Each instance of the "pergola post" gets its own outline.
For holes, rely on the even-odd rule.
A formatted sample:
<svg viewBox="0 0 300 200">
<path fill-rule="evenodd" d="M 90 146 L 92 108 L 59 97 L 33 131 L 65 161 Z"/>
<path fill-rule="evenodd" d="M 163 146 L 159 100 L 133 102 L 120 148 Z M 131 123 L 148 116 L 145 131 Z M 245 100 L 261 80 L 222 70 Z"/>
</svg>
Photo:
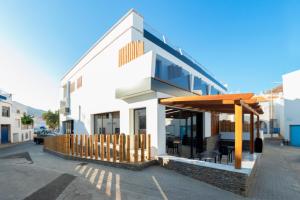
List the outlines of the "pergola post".
<svg viewBox="0 0 300 200">
<path fill-rule="evenodd" d="M 242 156 L 242 141 L 243 123 L 243 110 L 242 105 L 238 104 L 236 104 L 234 105 L 235 111 L 235 167 L 236 169 L 240 169 L 241 168 Z"/>
<path fill-rule="evenodd" d="M 260 122 L 259 115 L 257 115 L 257 124 L 256 125 L 257 133 L 256 137 L 259 138 L 260 138 Z"/>
<path fill-rule="evenodd" d="M 250 115 L 250 153 L 253 154 L 254 152 L 254 115 L 252 112 Z"/>
</svg>

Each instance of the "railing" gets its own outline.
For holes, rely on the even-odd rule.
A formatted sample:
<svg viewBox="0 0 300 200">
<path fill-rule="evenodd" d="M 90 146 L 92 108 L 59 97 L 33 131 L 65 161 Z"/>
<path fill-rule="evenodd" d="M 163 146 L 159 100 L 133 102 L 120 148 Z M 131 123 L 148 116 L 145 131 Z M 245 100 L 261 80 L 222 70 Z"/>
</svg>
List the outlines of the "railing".
<svg viewBox="0 0 300 200">
<path fill-rule="evenodd" d="M 44 148 L 48 150 L 60 153 L 66 155 L 74 157 L 78 157 L 88 159 L 98 160 L 110 162 L 120 162 L 135 163 L 144 162 L 147 160 L 151 160 L 151 135 L 149 134 L 130 135 L 120 134 L 109 134 L 91 135 L 83 134 L 79 135 L 69 134 L 54 136 L 45 138 L 44 143 Z M 133 148 L 131 148 L 130 142 L 133 141 Z"/>
</svg>

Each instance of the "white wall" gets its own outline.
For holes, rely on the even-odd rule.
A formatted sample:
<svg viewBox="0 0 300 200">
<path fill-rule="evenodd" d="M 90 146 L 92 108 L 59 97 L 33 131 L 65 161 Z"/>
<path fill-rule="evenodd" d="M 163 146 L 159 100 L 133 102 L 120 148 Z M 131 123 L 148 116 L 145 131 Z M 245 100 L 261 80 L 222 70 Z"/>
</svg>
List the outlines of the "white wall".
<svg viewBox="0 0 300 200">
<path fill-rule="evenodd" d="M 116 99 L 115 94 L 117 88 L 121 88 L 135 84 L 140 80 L 144 78 L 154 76 L 155 53 L 162 55 L 171 61 L 185 68 L 192 73 L 202 78 L 209 83 L 213 84 L 215 88 L 225 92 L 220 88 L 198 72 L 170 54 L 143 38 L 143 18 L 134 11 L 130 11 L 100 39 L 64 77 L 61 81 L 60 100 L 63 100 L 63 85 L 75 81 L 75 91 L 70 94 L 70 114 L 66 116 L 60 115 L 61 122 L 70 119 L 74 120 L 74 132 L 78 134 L 86 133 L 90 134 L 94 132 L 93 127 L 93 115 L 95 114 L 118 111 L 120 112 L 120 133 L 133 134 L 133 110 L 137 108 L 146 108 L 147 125 L 147 131 L 152 137 L 151 142 L 154 155 L 160 154 L 165 154 L 166 141 L 165 118 L 165 106 L 158 104 L 158 98 L 170 96 L 159 92 L 150 91 L 139 96 L 123 99 Z M 118 68 L 119 50 L 128 43 L 137 40 L 144 40 L 145 44 L 145 54 Z M 207 124 L 205 132 L 207 136 L 210 136 L 210 116 L 207 112 L 205 119 Z M 77 89 L 77 79 L 82 76 L 82 87 Z M 79 105 L 81 108 L 81 113 L 79 113 Z"/>
<path fill-rule="evenodd" d="M 284 133 L 285 139 L 289 140 L 290 138 L 290 125 L 300 125 L 300 92 L 299 88 L 300 82 L 300 70 L 283 75 L 282 77 L 283 81 L 284 102 Z"/>
</svg>

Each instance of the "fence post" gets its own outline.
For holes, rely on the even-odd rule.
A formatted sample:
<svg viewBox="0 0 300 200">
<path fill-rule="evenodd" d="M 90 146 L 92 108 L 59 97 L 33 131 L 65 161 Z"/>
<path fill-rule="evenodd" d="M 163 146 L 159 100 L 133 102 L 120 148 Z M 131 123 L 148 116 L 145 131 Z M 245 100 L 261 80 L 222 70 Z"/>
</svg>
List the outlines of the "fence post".
<svg viewBox="0 0 300 200">
<path fill-rule="evenodd" d="M 76 134 L 75 136 L 75 140 L 76 152 L 75 150 L 76 154 L 75 152 L 76 156 L 78 156 L 78 134 Z"/>
<path fill-rule="evenodd" d="M 130 162 L 131 157 L 130 152 L 130 135 L 126 135 L 126 158 L 127 162 Z"/>
<path fill-rule="evenodd" d="M 134 137 L 134 161 L 135 163 L 138 162 L 138 146 L 139 134 L 135 134 Z"/>
<path fill-rule="evenodd" d="M 90 159 L 93 159 L 93 142 L 92 138 L 93 140 L 93 135 L 91 134 L 89 138 L 89 149 Z"/>
<path fill-rule="evenodd" d="M 101 155 L 101 159 L 103 162 L 104 158 L 104 136 L 102 133 L 100 138 L 101 140 L 101 153 L 100 151 Z"/>
<path fill-rule="evenodd" d="M 147 148 L 148 158 L 146 159 L 151 160 L 151 136 L 152 135 L 148 134 L 147 143 Z"/>
<path fill-rule="evenodd" d="M 71 153 L 73 157 L 74 155 L 74 136 L 75 135 L 71 134 L 71 144 L 72 152 Z"/>
<path fill-rule="evenodd" d="M 96 135 L 98 134 L 94 135 L 94 141 L 95 145 L 94 143 L 94 149 L 95 159 L 98 160 L 98 135 Z"/>
<path fill-rule="evenodd" d="M 117 162 L 116 161 L 117 154 L 116 156 L 117 153 L 116 150 L 117 138 L 117 134 L 113 134 L 113 162 Z"/>
<path fill-rule="evenodd" d="M 83 136 L 81 133 L 80 138 L 80 156 L 82 159 L 83 155 Z"/>
<path fill-rule="evenodd" d="M 89 157 L 88 156 L 88 136 L 89 135 L 85 134 L 85 158 Z"/>
<path fill-rule="evenodd" d="M 110 135 L 112 134 L 107 134 L 106 142 L 106 146 L 107 160 L 108 161 L 110 162 Z"/>
<path fill-rule="evenodd" d="M 70 144 L 69 146 L 70 141 L 69 138 L 69 134 L 67 134 L 66 137 L 67 141 L 66 139 L 66 154 L 69 155 L 70 149 Z"/>
<path fill-rule="evenodd" d="M 119 158 L 120 162 L 123 162 L 123 157 L 124 153 L 123 149 L 124 145 L 124 136 L 122 133 L 119 138 Z"/>
<path fill-rule="evenodd" d="M 141 162 L 144 162 L 144 157 L 145 143 L 145 138 L 146 140 L 145 134 L 142 134 L 141 147 Z"/>
</svg>

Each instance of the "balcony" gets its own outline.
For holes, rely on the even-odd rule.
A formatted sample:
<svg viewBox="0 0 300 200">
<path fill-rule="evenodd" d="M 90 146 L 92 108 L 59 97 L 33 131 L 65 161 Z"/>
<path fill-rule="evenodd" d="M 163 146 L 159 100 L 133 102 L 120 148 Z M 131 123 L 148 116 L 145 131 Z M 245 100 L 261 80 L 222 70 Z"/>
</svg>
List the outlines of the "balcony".
<svg viewBox="0 0 300 200">
<path fill-rule="evenodd" d="M 119 68 L 117 73 L 119 78 L 117 81 L 116 98 L 123 99 L 129 98 L 157 91 L 165 93 L 173 96 L 184 95 L 194 95 L 190 90 L 190 74 L 179 66 L 173 64 L 165 60 L 163 60 L 161 56 L 157 55 L 151 51 L 150 51 L 145 54 L 133 60 Z M 162 61 L 160 63 L 157 61 Z"/>
</svg>

